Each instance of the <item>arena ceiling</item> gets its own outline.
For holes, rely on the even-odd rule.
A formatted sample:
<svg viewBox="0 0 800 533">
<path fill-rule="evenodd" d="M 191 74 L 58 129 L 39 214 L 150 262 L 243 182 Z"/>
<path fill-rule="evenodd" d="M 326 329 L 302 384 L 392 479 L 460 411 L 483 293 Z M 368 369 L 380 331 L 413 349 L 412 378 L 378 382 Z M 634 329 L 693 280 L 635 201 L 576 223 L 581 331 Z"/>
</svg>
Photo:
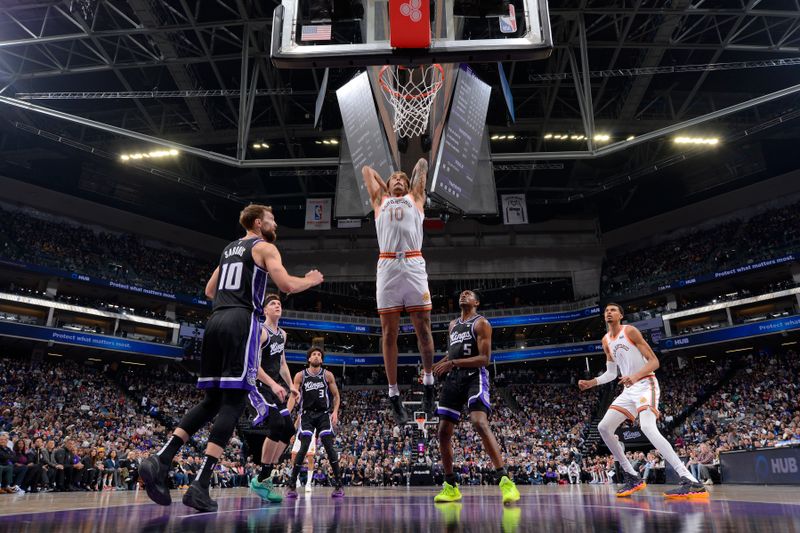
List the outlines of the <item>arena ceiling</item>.
<svg viewBox="0 0 800 533">
<path fill-rule="evenodd" d="M 320 127 L 313 127 L 314 109 L 323 70 L 278 70 L 271 65 L 267 48 L 275 2 L 247 0 L 0 0 L 0 96 L 9 99 L 0 104 L 0 173 L 212 233 L 213 222 L 249 200 L 268 201 L 285 212 L 290 225 L 299 220 L 306 196 L 333 196 L 338 146 L 321 141 L 339 138 L 341 122 L 333 92 L 354 74 L 353 69 L 331 69 Z M 533 220 L 562 216 L 598 216 L 606 229 L 799 167 L 797 144 L 800 95 L 800 3 L 796 0 L 552 0 L 550 10 L 555 49 L 548 61 L 505 63 L 515 104 L 516 122 L 511 121 L 500 91 L 497 64 L 473 65 L 479 76 L 493 86 L 490 134 L 516 137 L 491 143 L 498 193 L 526 192 Z M 15 101 L 29 103 L 239 159 L 270 159 L 269 166 L 243 168 L 191 155 L 136 166 L 119 162 L 119 154 L 153 147 L 107 131 L 14 106 Z M 586 141 L 546 139 L 547 133 L 581 135 L 588 130 L 611 135 L 612 142 L 635 138 L 630 147 L 609 154 L 585 159 Z M 672 131 L 721 138 L 714 149 L 677 147 L 672 141 Z M 710 114 L 714 118 L 693 127 L 674 127 Z M 761 102 L 728 114 L 729 108 L 758 98 Z M 241 93 L 253 95 L 251 111 Z M 269 144 L 269 149 L 252 149 L 255 142 Z M 647 136 L 666 127 L 671 134 Z"/>
</svg>

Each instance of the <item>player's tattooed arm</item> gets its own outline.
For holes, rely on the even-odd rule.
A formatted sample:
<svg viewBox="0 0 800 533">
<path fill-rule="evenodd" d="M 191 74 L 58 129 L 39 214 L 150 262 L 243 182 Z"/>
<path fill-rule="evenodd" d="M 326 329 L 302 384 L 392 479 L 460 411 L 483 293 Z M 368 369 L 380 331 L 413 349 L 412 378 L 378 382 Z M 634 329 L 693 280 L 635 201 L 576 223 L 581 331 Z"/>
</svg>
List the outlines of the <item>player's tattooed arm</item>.
<svg viewBox="0 0 800 533">
<path fill-rule="evenodd" d="M 412 177 L 411 179 L 412 185 L 411 194 L 418 203 L 424 202 L 426 195 L 426 187 L 428 168 L 428 163 L 424 158 L 420 158 L 416 164 L 412 172 Z"/>
</svg>

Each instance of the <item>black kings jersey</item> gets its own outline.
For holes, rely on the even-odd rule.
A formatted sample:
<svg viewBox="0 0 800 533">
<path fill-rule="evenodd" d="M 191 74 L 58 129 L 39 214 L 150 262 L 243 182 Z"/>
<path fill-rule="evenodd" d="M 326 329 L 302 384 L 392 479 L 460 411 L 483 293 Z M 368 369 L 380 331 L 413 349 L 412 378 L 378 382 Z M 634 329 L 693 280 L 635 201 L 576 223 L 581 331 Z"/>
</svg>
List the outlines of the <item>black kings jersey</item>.
<svg viewBox="0 0 800 533">
<path fill-rule="evenodd" d="M 448 358 L 451 360 L 467 358 L 479 355 L 477 337 L 474 328 L 475 323 L 483 317 L 480 315 L 475 315 L 466 321 L 463 321 L 459 318 L 449 332 L 448 341 Z"/>
<path fill-rule="evenodd" d="M 330 402 L 329 398 L 328 385 L 325 379 L 325 370 L 321 366 L 317 375 L 311 373 L 308 368 L 303 370 L 301 385 L 300 389 L 301 397 L 301 412 L 324 412 L 330 410 Z"/>
<path fill-rule="evenodd" d="M 276 332 L 270 330 L 268 326 L 264 324 L 261 329 L 267 334 L 267 339 L 262 348 L 261 366 L 266 373 L 274 380 L 281 383 L 282 379 L 280 376 L 281 360 L 285 349 L 286 335 L 285 331 L 278 327 Z"/>
<path fill-rule="evenodd" d="M 267 271 L 256 265 L 253 259 L 252 250 L 254 245 L 263 240 L 255 238 L 248 238 L 231 242 L 226 246 L 221 255 L 219 263 L 219 277 L 216 294 L 213 303 L 213 311 L 232 308 L 242 308 L 250 310 L 259 316 L 263 315 L 264 299 L 268 276 Z"/>
</svg>

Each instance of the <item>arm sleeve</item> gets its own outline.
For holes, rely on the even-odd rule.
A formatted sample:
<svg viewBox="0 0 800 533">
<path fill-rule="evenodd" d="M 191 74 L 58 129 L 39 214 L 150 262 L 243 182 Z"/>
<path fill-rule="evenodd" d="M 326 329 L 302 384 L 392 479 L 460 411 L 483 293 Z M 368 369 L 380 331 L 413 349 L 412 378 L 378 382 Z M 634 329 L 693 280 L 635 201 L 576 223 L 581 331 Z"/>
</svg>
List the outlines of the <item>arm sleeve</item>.
<svg viewBox="0 0 800 533">
<path fill-rule="evenodd" d="M 597 385 L 601 385 L 609 382 L 613 380 L 617 377 L 618 372 L 616 363 L 611 361 L 606 361 L 607 367 L 606 372 L 596 378 Z"/>
</svg>

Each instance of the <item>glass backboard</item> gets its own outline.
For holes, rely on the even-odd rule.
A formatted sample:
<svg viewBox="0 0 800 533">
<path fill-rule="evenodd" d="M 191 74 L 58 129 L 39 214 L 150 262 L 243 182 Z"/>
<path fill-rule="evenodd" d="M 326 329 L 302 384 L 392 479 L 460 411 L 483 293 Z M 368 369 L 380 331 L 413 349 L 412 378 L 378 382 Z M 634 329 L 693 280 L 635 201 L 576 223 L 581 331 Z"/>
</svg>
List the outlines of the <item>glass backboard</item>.
<svg viewBox="0 0 800 533">
<path fill-rule="evenodd" d="M 409 17 L 418 19 L 421 13 L 429 13 L 431 38 L 429 48 L 393 48 L 390 42 L 389 0 L 284 0 L 274 11 L 271 46 L 272 61 L 280 68 L 337 67 L 380 65 L 411 65 L 431 63 L 492 62 L 496 61 L 544 59 L 551 54 L 552 38 L 546 0 L 390 0 L 399 3 L 400 12 Z"/>
</svg>

